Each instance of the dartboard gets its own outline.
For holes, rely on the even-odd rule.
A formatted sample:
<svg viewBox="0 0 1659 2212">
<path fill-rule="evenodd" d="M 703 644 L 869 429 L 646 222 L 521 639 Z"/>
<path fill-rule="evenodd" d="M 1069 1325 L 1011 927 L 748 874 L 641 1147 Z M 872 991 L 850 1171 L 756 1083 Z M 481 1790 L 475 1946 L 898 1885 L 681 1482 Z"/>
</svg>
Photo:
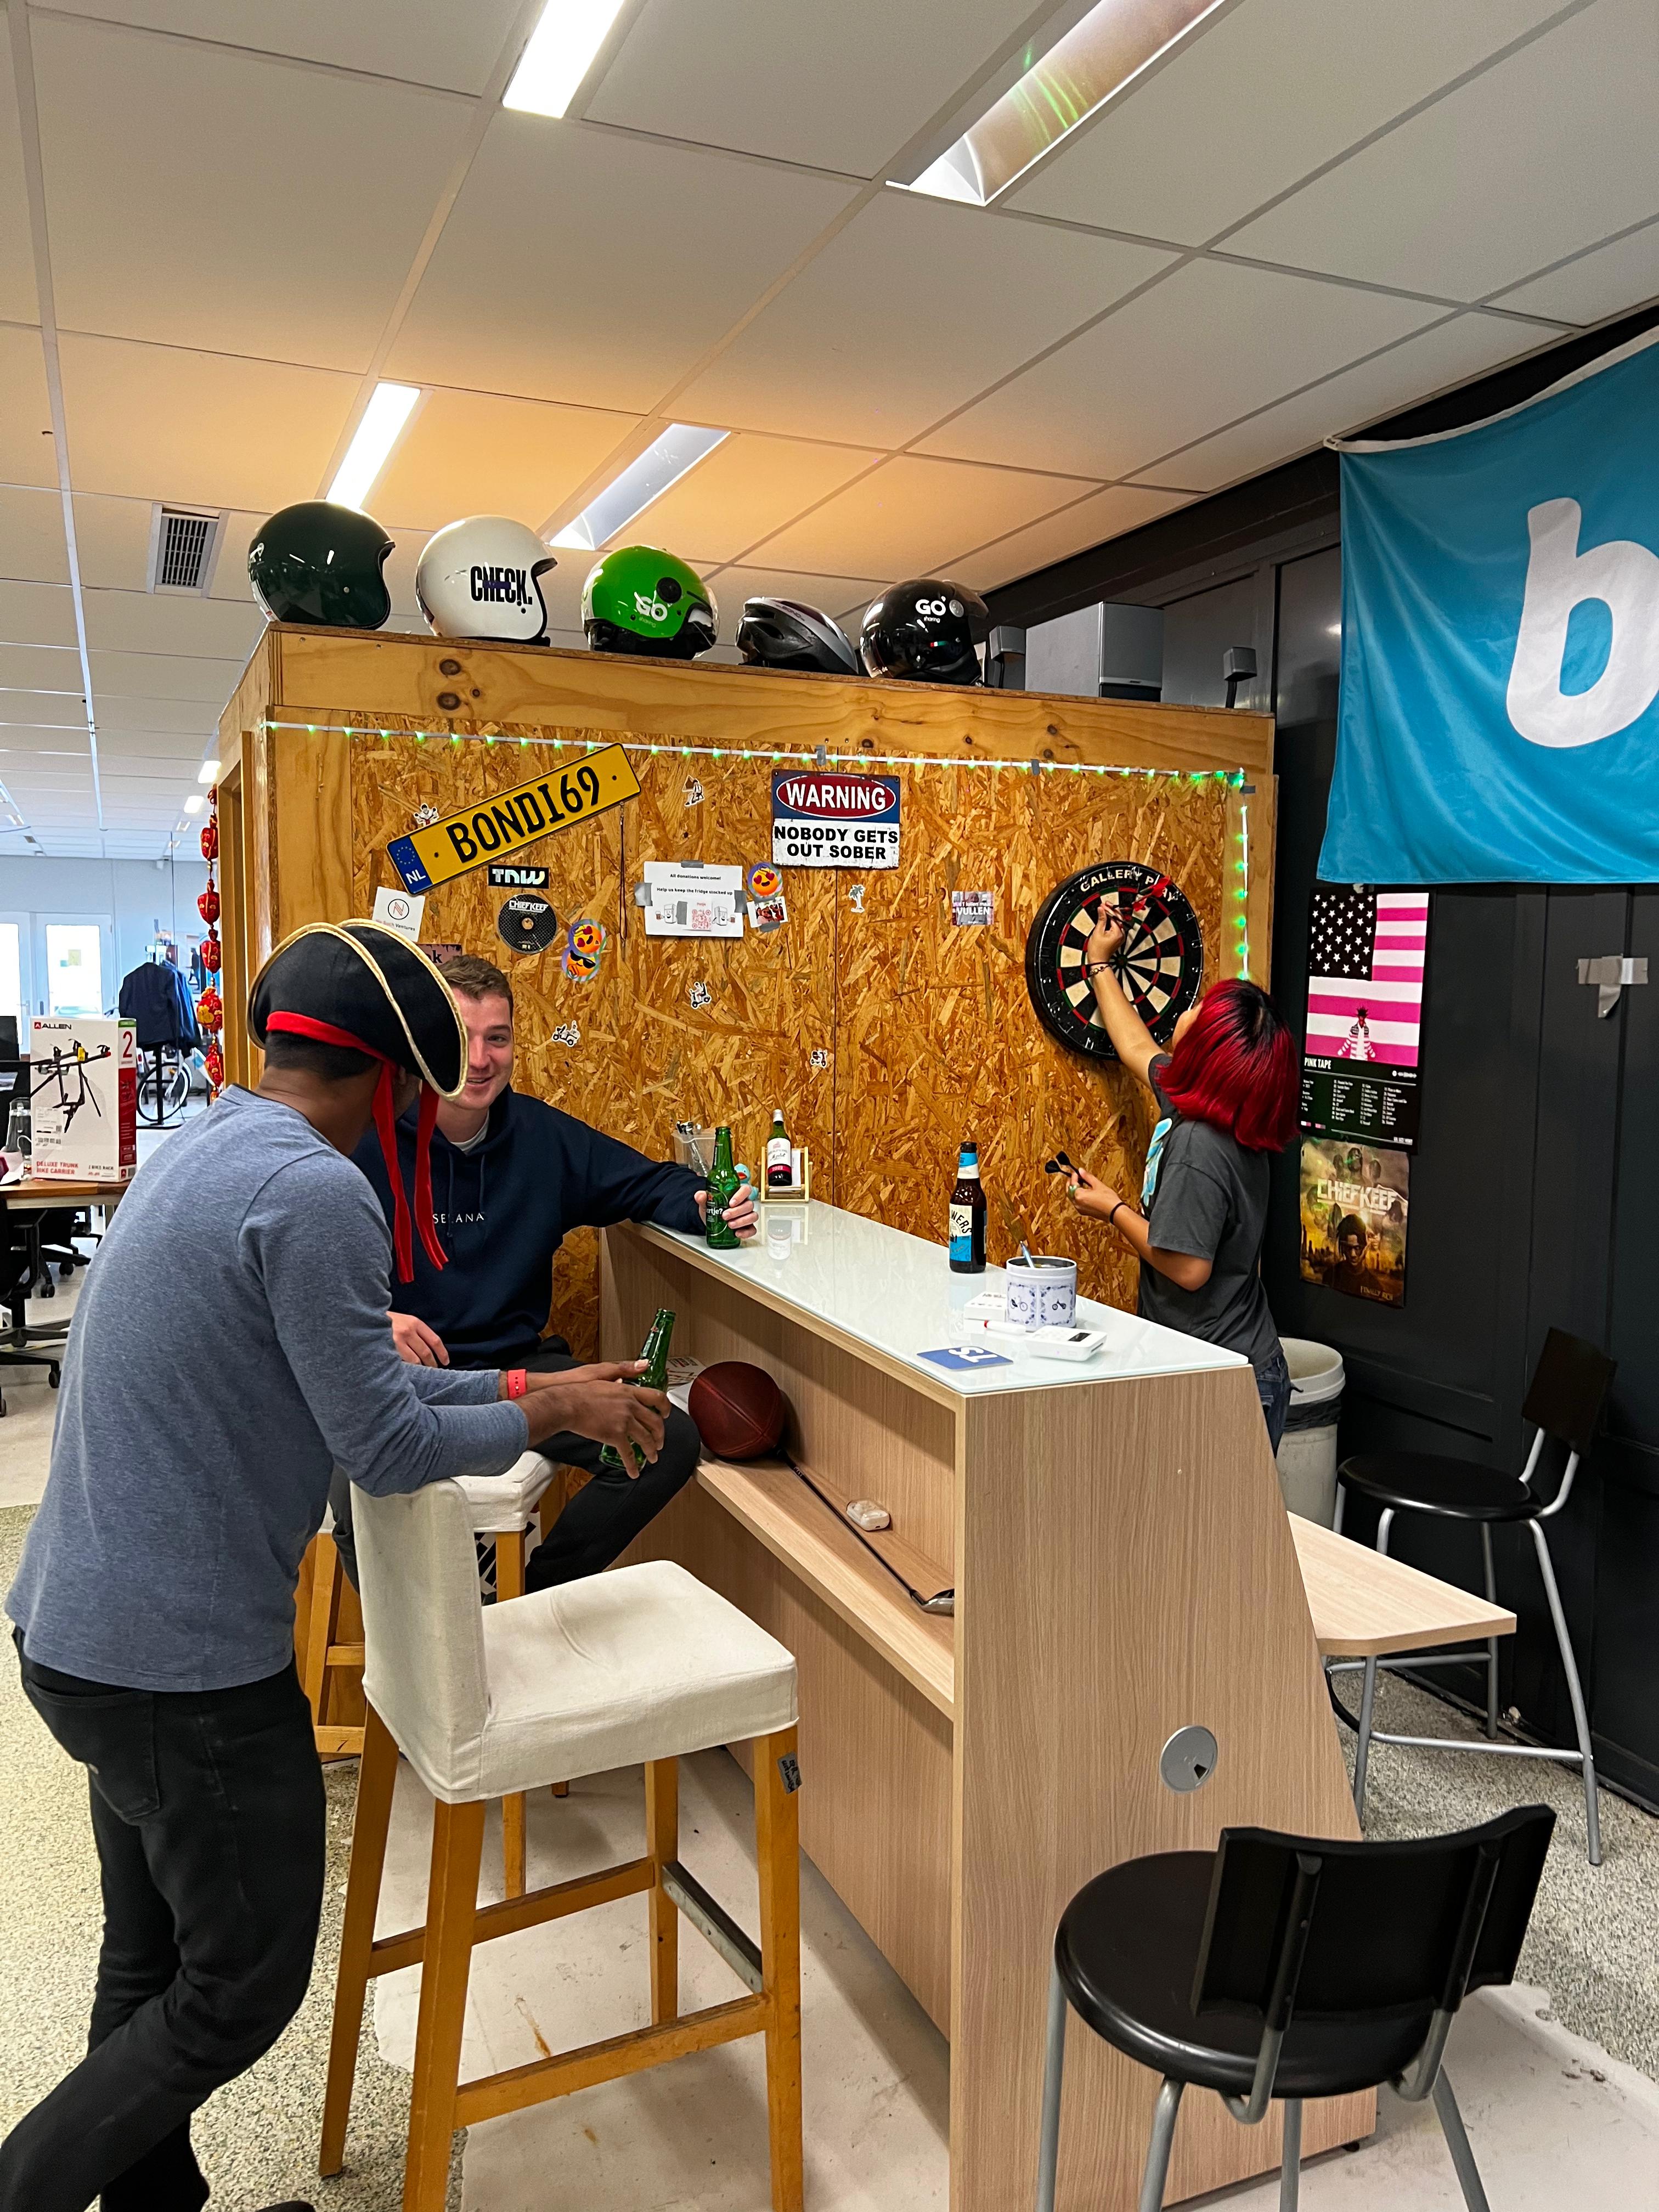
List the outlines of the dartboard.
<svg viewBox="0 0 1659 2212">
<path fill-rule="evenodd" d="M 1198 920 L 1184 893 L 1165 876 L 1152 867 L 1128 861 L 1108 861 L 1066 879 L 1044 901 L 1028 934 L 1025 965 L 1029 994 L 1041 1023 L 1060 1043 L 1080 1054 L 1109 1059 L 1117 1057 L 1103 1027 L 1085 967 L 1085 947 L 1103 900 L 1115 902 L 1125 915 L 1126 935 L 1115 964 L 1130 1001 L 1157 1041 L 1167 1044 L 1179 1016 L 1195 1001 L 1202 976 L 1203 951 Z"/>
</svg>

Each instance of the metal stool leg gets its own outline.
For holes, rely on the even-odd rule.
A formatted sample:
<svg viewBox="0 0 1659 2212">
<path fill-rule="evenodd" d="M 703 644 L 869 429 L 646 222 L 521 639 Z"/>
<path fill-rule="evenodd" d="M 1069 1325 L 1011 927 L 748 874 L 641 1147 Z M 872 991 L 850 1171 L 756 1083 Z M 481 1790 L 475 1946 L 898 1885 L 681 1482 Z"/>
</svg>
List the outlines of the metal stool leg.
<svg viewBox="0 0 1659 2212">
<path fill-rule="evenodd" d="M 1163 2081 L 1158 2097 L 1138 2212 L 1161 2212 L 1176 2120 L 1184 2084 L 1168 2076 Z"/>
<path fill-rule="evenodd" d="M 1057 1968 L 1051 1968 L 1040 2138 L 1039 2169 L 1036 2201 L 1037 2212 L 1054 2212 L 1060 2108 L 1068 2003 Z"/>
<path fill-rule="evenodd" d="M 1589 1724 L 1578 1673 L 1554 1574 L 1547 1538 L 1540 1523 L 1534 1520 L 1530 1524 L 1569 1689 L 1581 1758 L 1586 1803 L 1588 1855 L 1591 1866 L 1601 1865 L 1602 1857 L 1599 1817 L 1599 1800 Z"/>
<path fill-rule="evenodd" d="M 1372 1726 L 1378 1662 L 1373 1655 L 1365 1660 L 1353 1779 L 1353 1794 L 1357 1814 L 1363 1830 L 1364 1800 L 1369 1751 Z"/>
<path fill-rule="evenodd" d="M 1431 2095 L 1468 2212 L 1490 2212 L 1490 2207 L 1449 2081 L 1443 2066 L 1437 2076 Z"/>
<path fill-rule="evenodd" d="M 1488 1670 L 1486 1732 L 1487 1739 L 1496 1741 L 1498 1731 L 1498 1642 L 1495 1637 L 1487 1642 L 1487 1662 Z M 1489 1602 L 1497 1603 L 1497 1592 L 1491 1526 L 1484 1522 L 1480 1525 L 1486 1595 Z"/>
<path fill-rule="evenodd" d="M 1289 2099 L 1283 2102 L 1283 2137 L 1279 2212 L 1298 2212 L 1303 2109 L 1301 2100 Z"/>
<path fill-rule="evenodd" d="M 1380 1514 L 1374 1548 L 1386 1557 L 1389 1553 L 1390 1535 L 1395 1509 L 1387 1508 Z"/>
</svg>

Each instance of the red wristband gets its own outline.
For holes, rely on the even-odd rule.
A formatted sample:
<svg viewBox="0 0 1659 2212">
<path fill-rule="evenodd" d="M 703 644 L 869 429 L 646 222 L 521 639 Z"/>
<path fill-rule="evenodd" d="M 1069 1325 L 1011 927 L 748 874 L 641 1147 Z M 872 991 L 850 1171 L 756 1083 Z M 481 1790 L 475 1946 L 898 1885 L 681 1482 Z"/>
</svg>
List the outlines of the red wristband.
<svg viewBox="0 0 1659 2212">
<path fill-rule="evenodd" d="M 514 1400 L 523 1397 L 527 1391 L 527 1374 L 525 1369 L 520 1368 L 505 1371 L 507 1399 Z"/>
</svg>

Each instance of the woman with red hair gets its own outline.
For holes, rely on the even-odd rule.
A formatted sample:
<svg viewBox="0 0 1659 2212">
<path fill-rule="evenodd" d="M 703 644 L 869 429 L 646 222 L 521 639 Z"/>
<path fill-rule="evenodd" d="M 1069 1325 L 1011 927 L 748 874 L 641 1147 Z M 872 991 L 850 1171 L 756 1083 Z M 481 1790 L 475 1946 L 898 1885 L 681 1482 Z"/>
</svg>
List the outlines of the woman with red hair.
<svg viewBox="0 0 1659 2212">
<path fill-rule="evenodd" d="M 1074 1170 L 1068 1188 L 1079 1210 L 1105 1221 L 1140 1261 L 1139 1311 L 1143 1317 L 1244 1355 L 1252 1364 L 1273 1448 L 1277 1450 L 1291 1398 L 1289 1374 L 1258 1271 L 1267 1212 L 1271 1156 L 1289 1143 L 1297 1126 L 1297 1073 L 1293 1042 L 1270 997 L 1243 978 L 1217 983 L 1176 1022 L 1168 1054 L 1156 1044 L 1124 994 L 1114 963 L 1125 936 L 1121 915 L 1103 903 L 1085 951 L 1088 974 L 1105 1029 L 1121 1061 L 1151 1088 L 1159 1109 L 1137 1211 L 1132 1201 L 1084 1170 Z"/>
</svg>

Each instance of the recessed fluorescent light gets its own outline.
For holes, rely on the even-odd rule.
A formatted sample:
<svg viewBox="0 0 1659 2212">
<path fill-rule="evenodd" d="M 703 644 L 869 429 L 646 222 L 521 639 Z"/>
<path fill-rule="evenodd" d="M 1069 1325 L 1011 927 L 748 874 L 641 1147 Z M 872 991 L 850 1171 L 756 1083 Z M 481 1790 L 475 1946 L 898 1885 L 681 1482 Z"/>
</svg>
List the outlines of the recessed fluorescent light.
<svg viewBox="0 0 1659 2212">
<path fill-rule="evenodd" d="M 920 193 L 981 206 L 988 204 L 1109 99 L 1122 90 L 1228 0 L 1097 0 L 1097 3 L 908 188 Z"/>
<path fill-rule="evenodd" d="M 204 794 L 198 793 L 194 793 L 186 797 L 183 803 L 184 812 L 188 815 L 195 815 L 203 810 L 206 803 Z"/>
<path fill-rule="evenodd" d="M 562 118 L 622 9 L 623 0 L 549 0 L 523 53 L 501 101 L 507 109 Z"/>
<path fill-rule="evenodd" d="M 627 526 L 647 506 L 665 492 L 730 435 L 724 430 L 674 423 L 589 503 L 580 514 L 562 526 L 549 541 L 554 546 L 595 552 Z"/>
<path fill-rule="evenodd" d="M 205 786 L 212 785 L 220 773 L 221 763 L 217 758 L 210 757 L 204 760 L 198 770 L 198 783 Z"/>
<path fill-rule="evenodd" d="M 326 495 L 329 501 L 361 507 L 385 465 L 421 395 L 420 388 L 382 381 L 378 384 Z"/>
</svg>

